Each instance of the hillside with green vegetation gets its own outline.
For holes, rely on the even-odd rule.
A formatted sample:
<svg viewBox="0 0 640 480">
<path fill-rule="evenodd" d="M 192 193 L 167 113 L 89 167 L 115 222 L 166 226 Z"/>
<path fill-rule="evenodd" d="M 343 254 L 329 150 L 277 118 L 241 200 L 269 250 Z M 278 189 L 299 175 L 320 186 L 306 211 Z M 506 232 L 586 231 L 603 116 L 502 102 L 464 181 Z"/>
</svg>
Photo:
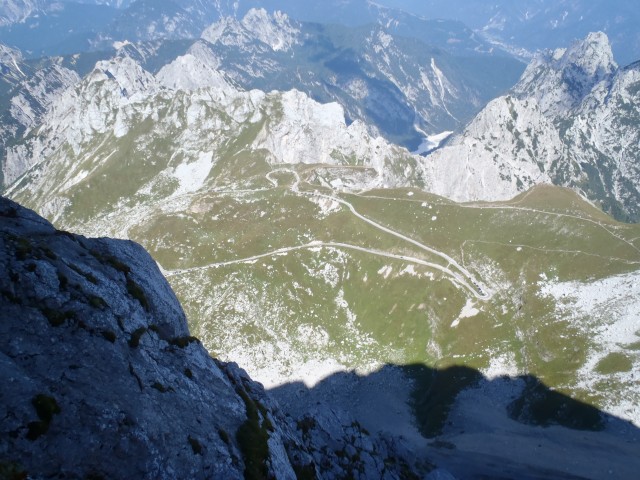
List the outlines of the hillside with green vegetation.
<svg viewBox="0 0 640 480">
<path fill-rule="evenodd" d="M 183 304 L 192 329 L 214 356 L 238 362 L 268 387 L 299 379 L 313 384 L 332 372 L 348 369 L 369 372 L 384 364 L 422 364 L 438 368 L 459 365 L 475 368 L 490 376 L 532 374 L 552 388 L 598 407 L 637 421 L 631 405 L 638 394 L 628 375 L 640 364 L 639 338 L 634 330 L 610 351 L 595 332 L 615 332 L 637 302 L 636 278 L 640 259 L 640 226 L 616 222 L 567 189 L 541 185 L 508 202 L 460 204 L 414 189 L 380 189 L 348 193 L 330 189 L 332 178 L 355 179 L 374 174 L 361 167 L 322 165 L 270 166 L 258 153 L 222 157 L 198 191 L 139 196 L 113 210 L 89 176 L 66 191 L 75 200 L 89 194 L 96 208 L 81 215 L 73 209 L 56 219 L 61 227 L 136 240 L 152 253 Z M 580 297 L 603 281 L 622 285 L 604 299 Z M 118 174 L 124 179 L 141 178 L 131 167 L 118 161 Z M 34 208 L 42 207 L 18 193 L 15 198 Z M 583 303 L 593 302 L 598 308 L 580 309 Z M 585 385 L 584 375 L 597 380 Z"/>
<path fill-rule="evenodd" d="M 344 106 L 318 103 L 301 91 L 241 91 L 211 69 L 204 68 L 195 49 L 152 73 L 126 52 L 98 64 L 75 86 L 61 94 L 42 118 L 11 150 L 17 180 L 6 189 L 7 196 L 45 216 L 59 228 L 91 236 L 131 239 L 142 244 L 151 254 L 185 308 L 191 332 L 220 360 L 236 362 L 265 385 L 298 419 L 317 408 L 329 423 L 345 426 L 353 418 L 372 431 L 406 437 L 414 453 L 431 446 L 438 452 L 455 449 L 458 461 L 445 458 L 441 462 L 457 472 L 477 469 L 493 475 L 491 454 L 508 436 L 512 450 L 502 456 L 513 463 L 513 473 L 549 465 L 525 453 L 541 444 L 549 453 L 556 452 L 541 426 L 554 428 L 554 437 L 573 446 L 579 434 L 583 443 L 552 468 L 563 470 L 574 454 L 585 459 L 579 471 L 588 473 L 604 465 L 592 452 L 613 444 L 620 458 L 636 446 L 634 426 L 640 425 L 640 389 L 634 373 L 640 365 L 640 225 L 619 223 L 569 189 L 540 184 L 507 201 L 459 203 L 425 191 L 434 180 L 427 158 L 412 154 L 372 132 L 362 121 L 348 121 Z M 335 423 L 331 416 L 342 410 L 348 415 Z M 432 448 L 424 459 L 439 461 Z M 134 285 L 126 287 L 132 296 L 140 296 Z"/>
</svg>

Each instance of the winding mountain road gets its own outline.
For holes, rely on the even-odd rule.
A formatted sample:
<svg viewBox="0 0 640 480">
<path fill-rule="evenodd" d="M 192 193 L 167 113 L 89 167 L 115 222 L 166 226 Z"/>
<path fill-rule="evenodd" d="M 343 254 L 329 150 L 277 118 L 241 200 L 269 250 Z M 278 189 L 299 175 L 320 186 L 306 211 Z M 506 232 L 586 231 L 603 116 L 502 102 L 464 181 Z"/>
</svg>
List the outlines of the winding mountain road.
<svg viewBox="0 0 640 480">
<path fill-rule="evenodd" d="M 287 168 L 282 168 L 270 171 L 265 177 L 276 187 L 278 182 L 271 178 L 271 173 L 285 173 L 292 174 L 296 180 L 291 187 L 292 191 L 300 195 L 311 196 L 328 199 L 336 202 L 348 208 L 353 215 L 377 229 L 394 236 L 414 245 L 421 249 L 441 258 L 447 262 L 447 266 L 438 268 L 455 278 L 461 283 L 471 290 L 477 298 L 485 300 L 489 298 L 488 289 L 478 281 L 474 277 L 466 268 L 462 266 L 454 259 L 445 253 L 428 246 L 403 234 L 382 225 L 364 216 L 358 212 L 352 204 L 341 198 L 315 191 L 313 192 L 307 192 L 299 190 L 299 185 L 301 181 L 299 174 L 294 170 Z M 395 258 L 406 260 L 412 259 L 417 260 L 413 257 L 397 256 Z M 455 268 L 457 272 L 451 271 L 450 266 Z M 475 286 L 470 288 L 469 283 Z"/>
<path fill-rule="evenodd" d="M 187 269 L 164 271 L 166 277 L 171 277 L 235 264 L 248 263 L 264 258 L 286 254 L 292 251 L 315 248 L 338 248 L 354 250 L 370 254 L 404 261 L 438 270 L 451 277 L 453 282 L 465 288 L 480 300 L 486 300 L 490 298 L 488 291 L 469 271 L 448 255 L 380 224 L 358 213 L 352 204 L 340 198 L 330 195 L 317 192 L 307 192 L 299 190 L 300 177 L 297 171 L 287 168 L 282 168 L 270 171 L 266 177 L 274 186 L 278 186 L 278 181 L 271 177 L 275 173 L 285 173 L 293 175 L 295 181 L 290 188 L 293 192 L 300 195 L 329 199 L 347 207 L 354 216 L 381 231 L 394 236 L 446 261 L 446 266 L 410 256 L 396 254 L 364 247 L 338 242 L 313 241 L 303 245 L 280 248 L 269 252 L 240 259 L 225 261 Z"/>
<path fill-rule="evenodd" d="M 378 250 L 339 242 L 331 242 L 313 241 L 306 244 L 290 247 L 285 247 L 277 249 L 264 253 L 245 258 L 213 263 L 207 265 L 185 269 L 172 270 L 163 272 L 166 277 L 173 277 L 216 268 L 237 264 L 244 264 L 251 263 L 263 258 L 285 255 L 289 252 L 308 249 L 321 248 L 337 248 L 359 251 L 365 253 L 397 260 L 401 260 L 438 270 L 452 277 L 454 282 L 466 288 L 477 298 L 483 300 L 488 298 L 487 294 L 482 294 L 473 287 L 465 278 L 448 268 L 438 264 L 426 261 L 422 259 L 410 256 L 400 255 Z"/>
</svg>

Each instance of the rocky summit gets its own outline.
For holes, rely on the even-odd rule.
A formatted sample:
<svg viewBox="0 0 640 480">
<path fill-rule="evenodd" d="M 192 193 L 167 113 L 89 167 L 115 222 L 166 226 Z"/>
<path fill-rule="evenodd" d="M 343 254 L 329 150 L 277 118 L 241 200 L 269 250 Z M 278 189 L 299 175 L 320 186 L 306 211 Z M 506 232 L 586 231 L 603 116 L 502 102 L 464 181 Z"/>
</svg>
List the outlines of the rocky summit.
<svg viewBox="0 0 640 480">
<path fill-rule="evenodd" d="M 507 199 L 539 183 L 551 183 L 572 188 L 618 219 L 637 222 L 640 217 L 639 203 L 640 189 L 638 120 L 640 116 L 640 64 L 635 63 L 623 68 L 615 63 L 607 34 L 596 32 L 566 48 L 539 53 L 531 62 L 519 81 L 509 93 L 490 102 L 463 131 L 451 138 L 447 146 L 428 157 L 426 176 L 432 179 L 429 190 L 459 201 Z"/>
<path fill-rule="evenodd" d="M 346 415 L 328 410 L 313 418 L 305 414 L 296 419 L 286 417 L 274 401 L 236 365 L 217 362 L 189 332 L 182 308 L 152 259 L 141 246 L 127 240 L 89 239 L 58 230 L 40 217 L 10 201 L 0 199 L 0 376 L 3 387 L 0 394 L 0 478 L 217 478 L 221 479 L 250 478 L 406 478 L 418 470 L 398 440 L 371 435 Z"/>
</svg>

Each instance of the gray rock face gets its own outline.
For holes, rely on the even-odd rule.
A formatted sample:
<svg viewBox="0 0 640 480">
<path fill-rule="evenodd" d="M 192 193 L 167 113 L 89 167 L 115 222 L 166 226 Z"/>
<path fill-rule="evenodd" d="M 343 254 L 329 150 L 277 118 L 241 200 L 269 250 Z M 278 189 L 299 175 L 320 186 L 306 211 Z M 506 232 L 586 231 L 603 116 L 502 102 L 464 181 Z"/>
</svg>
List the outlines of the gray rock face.
<svg viewBox="0 0 640 480">
<path fill-rule="evenodd" d="M 569 48 L 542 52 L 537 55 L 528 66 L 518 83 L 513 89 L 516 96 L 520 98 L 532 98 L 536 100 L 543 114 L 548 117 L 559 117 L 566 116 L 571 109 L 579 108 L 585 97 L 601 82 L 609 80 L 618 70 L 618 66 L 614 61 L 610 43 L 607 36 L 601 32 L 589 33 L 586 38 L 573 44 Z"/>
<path fill-rule="evenodd" d="M 2 436 L 10 441 L 3 444 L 2 457 L 18 462 L 31 474 L 47 476 L 60 472 L 73 477 L 99 474 L 108 478 L 242 477 L 242 456 L 233 439 L 235 430 L 246 418 L 245 407 L 225 374 L 211 360 L 202 346 L 189 336 L 185 317 L 175 297 L 148 254 L 135 243 L 109 240 L 90 240 L 61 233 L 33 214 L 3 200 L 0 246 L 2 304 L 1 314 L 2 381 L 4 385 L 0 403 Z"/>
<path fill-rule="evenodd" d="M 410 472 L 410 461 L 397 457 L 410 455 L 393 449 L 393 442 L 361 432 L 354 436 L 352 419 L 331 419 L 331 431 L 323 421 L 298 421 L 285 416 L 263 389 L 234 364 L 224 364 L 211 358 L 198 340 L 190 336 L 184 314 L 176 298 L 151 257 L 138 245 L 129 241 L 86 238 L 55 230 L 53 226 L 32 212 L 8 200 L 0 199 L 0 379 L 3 386 L 0 393 L 0 474 L 26 473 L 34 479 L 63 474 L 66 478 L 294 478 L 303 474 L 318 478 L 338 478 L 352 472 L 355 478 L 402 478 L 401 468 Z M 382 452 L 398 466 L 389 467 L 372 452 Z M 348 458 L 340 457 L 334 452 L 345 452 Z"/>
<path fill-rule="evenodd" d="M 79 82 L 80 78 L 76 73 L 58 64 L 58 59 L 46 59 L 41 66 L 36 67 L 26 62 L 20 52 L 0 44 L 0 102 L 3 106 L 0 110 L 0 184 L 9 184 L 21 175 L 30 165 L 24 164 L 19 160 L 11 165 L 7 160 L 7 147 L 20 138 L 30 133 L 32 129 L 40 122 L 53 101 L 69 87 Z"/>
<path fill-rule="evenodd" d="M 603 32 L 592 33 L 569 48 L 541 53 L 533 60 L 512 92 L 489 103 L 463 131 L 451 138 L 446 146 L 429 156 L 426 163 L 432 181 L 429 190 L 459 201 L 508 199 L 536 184 L 551 183 L 572 188 L 600 206 L 603 210 L 624 221 L 640 221 L 640 175 L 640 134 L 637 126 L 640 116 L 640 63 L 621 68 L 614 62 L 608 38 Z"/>
</svg>

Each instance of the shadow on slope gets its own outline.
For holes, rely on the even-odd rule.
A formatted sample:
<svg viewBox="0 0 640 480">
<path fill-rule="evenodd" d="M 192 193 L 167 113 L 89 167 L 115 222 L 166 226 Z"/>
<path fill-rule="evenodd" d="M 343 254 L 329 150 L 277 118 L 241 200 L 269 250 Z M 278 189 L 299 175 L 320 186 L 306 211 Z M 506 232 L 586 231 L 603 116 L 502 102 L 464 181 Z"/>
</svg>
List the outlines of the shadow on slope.
<svg viewBox="0 0 640 480">
<path fill-rule="evenodd" d="M 599 431 L 604 429 L 606 424 L 615 419 L 593 406 L 567 396 L 557 391 L 552 390 L 533 375 L 525 375 L 514 378 L 505 377 L 492 381 L 506 383 L 502 390 L 510 393 L 510 397 L 501 399 L 506 405 L 505 414 L 511 419 L 527 425 L 536 426 L 545 426 L 558 425 L 573 429 Z M 454 366 L 443 369 L 433 369 L 420 364 L 399 367 L 414 380 L 414 390 L 412 396 L 413 408 L 421 433 L 429 438 L 441 434 L 447 421 L 448 414 L 458 394 L 465 389 L 472 389 L 482 383 L 493 382 L 484 378 L 478 370 L 463 366 Z M 517 396 L 513 394 L 514 387 L 521 390 Z"/>
<path fill-rule="evenodd" d="M 300 381 L 273 388 L 270 392 L 291 416 L 298 417 L 327 408 L 348 413 L 371 432 L 386 432 L 410 442 L 417 455 L 421 455 L 432 464 L 445 468 L 460 478 L 473 478 L 483 476 L 507 478 L 599 478 L 614 472 L 618 478 L 629 478 L 633 469 L 640 468 L 640 457 L 632 452 L 640 452 L 640 430 L 632 424 L 549 388 L 533 375 L 488 379 L 478 371 L 462 365 L 442 369 L 432 368 L 421 364 L 402 365 L 387 365 L 369 375 L 359 375 L 353 371 L 336 373 L 309 387 Z"/>
</svg>

